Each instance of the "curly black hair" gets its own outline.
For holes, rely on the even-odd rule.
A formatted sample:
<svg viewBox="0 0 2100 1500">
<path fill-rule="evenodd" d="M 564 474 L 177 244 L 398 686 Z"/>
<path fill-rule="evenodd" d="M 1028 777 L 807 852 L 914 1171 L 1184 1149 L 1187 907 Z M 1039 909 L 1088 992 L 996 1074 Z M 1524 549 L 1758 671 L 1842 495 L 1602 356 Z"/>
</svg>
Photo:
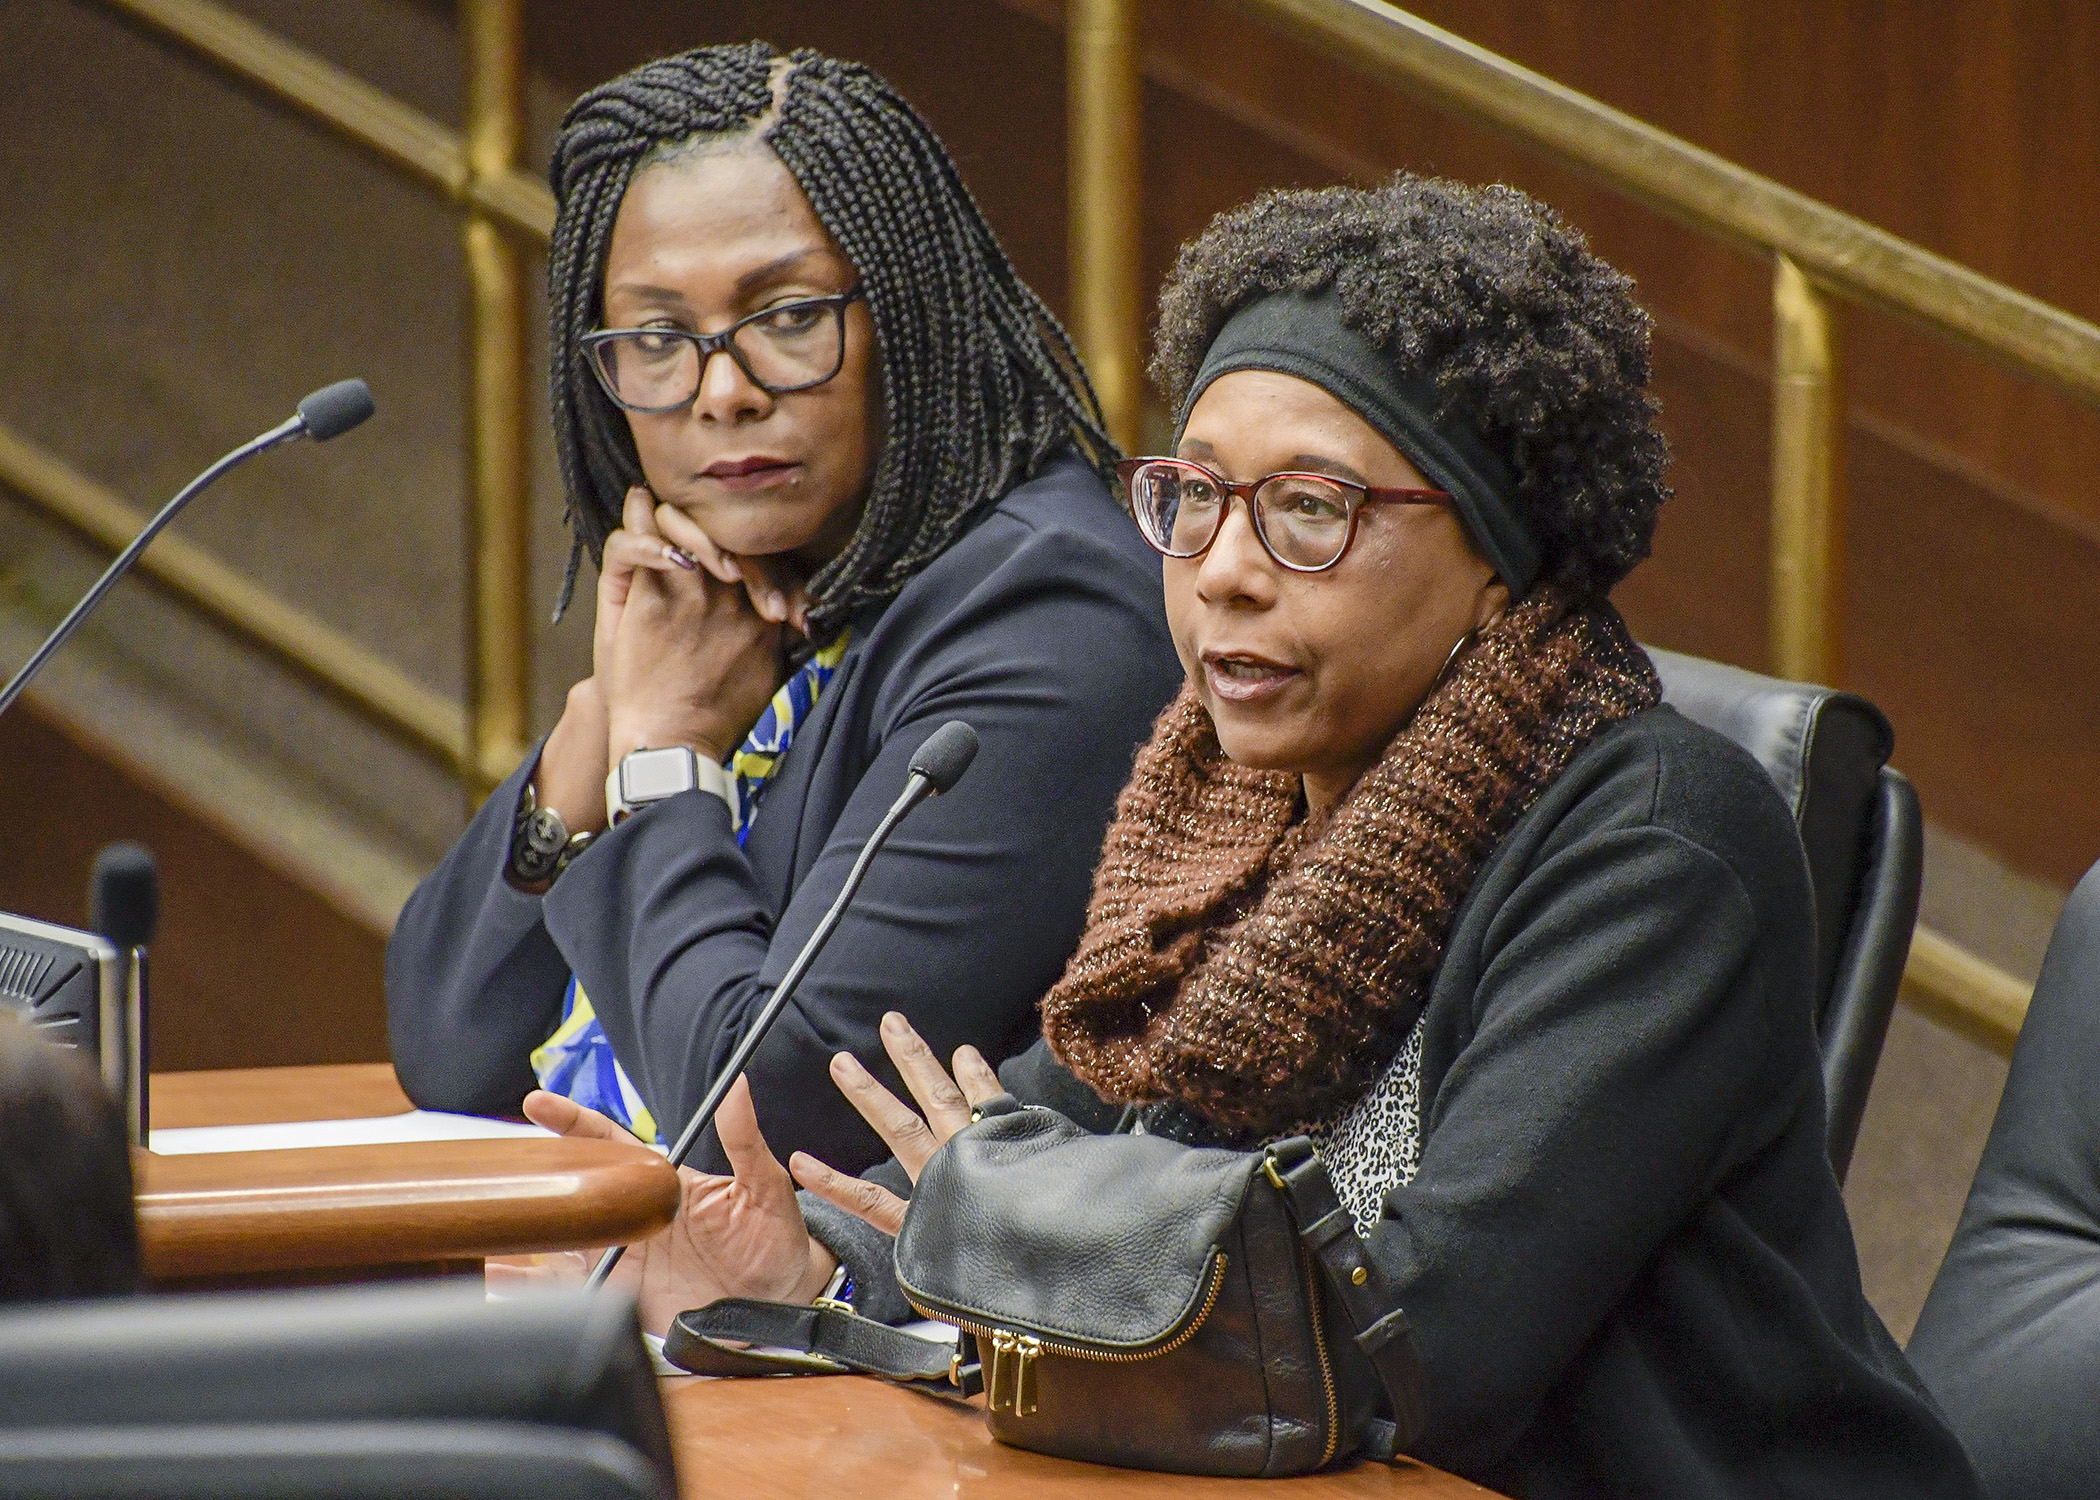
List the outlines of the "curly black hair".
<svg viewBox="0 0 2100 1500">
<path fill-rule="evenodd" d="M 1508 463 L 1516 478 L 1516 499 L 1543 551 L 1539 581 L 1554 583 L 1577 600 L 1604 596 L 1649 553 L 1669 457 L 1649 381 L 1651 317 L 1633 300 L 1631 279 L 1602 261 L 1552 209 L 1508 186 L 1478 187 L 1404 173 L 1378 186 L 1275 191 L 1221 215 L 1181 252 L 1163 289 L 1151 378 L 1177 412 L 1212 340 L 1237 309 L 1270 292 L 1336 290 L 1343 322 L 1389 355 L 1403 371 L 1432 376 L 1445 406 L 1440 417 L 1460 416 Z"/>
</svg>

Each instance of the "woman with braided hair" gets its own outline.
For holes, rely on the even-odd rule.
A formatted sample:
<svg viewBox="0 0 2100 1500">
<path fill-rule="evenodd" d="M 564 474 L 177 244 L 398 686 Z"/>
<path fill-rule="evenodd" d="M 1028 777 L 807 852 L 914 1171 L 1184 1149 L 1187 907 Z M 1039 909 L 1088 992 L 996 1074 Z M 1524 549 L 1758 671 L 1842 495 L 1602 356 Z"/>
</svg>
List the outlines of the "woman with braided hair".
<svg viewBox="0 0 2100 1500">
<path fill-rule="evenodd" d="M 993 1071 L 983 1055 L 955 1053 L 953 1077 L 901 1015 L 884 1042 L 924 1118 L 843 1055 L 833 1078 L 892 1144 L 896 1159 L 857 1178 L 800 1155 L 783 1171 L 761 1148 L 743 1090 L 722 1113 L 746 1153 L 734 1179 L 689 1178 L 677 1226 L 646 1246 L 645 1317 L 741 1296 L 808 1302 L 834 1255 L 850 1268 L 865 1352 L 877 1338 L 862 1325 L 912 1318 L 890 1240 L 908 1215 L 922 1268 L 945 1254 L 969 1306 L 1113 1237 L 1151 1243 L 1146 1209 L 994 1120 L 945 1188 L 904 1200 L 976 1115 L 1049 1107 L 1089 1132 L 1132 1132 L 1206 1149 L 1310 1138 L 1360 1243 L 1348 1247 L 1362 1288 L 1377 1274 L 1390 1295 L 1369 1325 L 1352 1309 L 1327 1327 L 1390 1335 L 1395 1303 L 1419 1353 L 1426 1417 L 1410 1452 L 1519 1500 L 1563 1496 L 1975 1497 L 1960 1446 L 1863 1295 L 1850 1226 L 1828 1156 L 1814 1017 L 1815 925 L 1806 857 L 1787 806 L 1746 751 L 1661 704 L 1654 667 L 1609 600 L 1649 548 L 1668 459 L 1650 396 L 1647 319 L 1630 284 L 1548 209 L 1511 190 L 1403 177 L 1379 186 L 1272 194 L 1221 217 L 1184 249 L 1163 296 L 1153 377 L 1179 414 L 1171 453 L 1126 460 L 1121 474 L 1145 537 L 1164 555 L 1165 610 L 1188 681 L 1137 758 L 1098 866 L 1085 934 L 1042 1004 L 1043 1042 Z M 1073 1416 L 1089 1386 L 1033 1331 L 1012 1346 L 1047 1412 L 1086 1428 L 1092 1453 L 1115 1420 Z M 1214 1362 L 1270 1360 L 1266 1318 L 1187 1348 Z M 578 1135 L 614 1129 L 565 1101 L 534 1098 L 534 1115 Z M 1134 1399 L 1127 1421 L 1170 1431 L 1178 1405 Z M 1220 1425 L 1178 1433 L 1183 1455 L 1215 1442 Z M 1112 1308 L 1125 1288 L 1084 1284 L 1084 1301 Z"/>
<path fill-rule="evenodd" d="M 1116 454 L 1065 332 L 1013 270 L 941 144 L 905 101 L 863 66 L 754 43 L 701 49 L 648 64 L 582 96 L 564 119 L 551 166 L 558 211 L 549 257 L 553 419 L 574 539 L 562 602 L 586 550 L 599 562 L 593 664 L 546 741 L 495 793 L 403 911 L 387 953 L 391 1050 L 404 1087 L 424 1107 L 514 1115 L 535 1081 L 650 1138 L 674 1136 L 827 906 L 926 736 L 952 718 L 973 724 L 982 749 L 966 782 L 920 810 L 875 865 L 840 930 L 753 1062 L 774 1141 L 865 1166 L 883 1149 L 825 1078 L 835 1050 L 874 1051 L 879 1017 L 900 1008 L 940 1042 L 1008 1054 L 1034 1037 L 1036 1003 L 1080 930 L 1089 872 L 1118 787 L 1177 675 L 1158 602 L 1158 564 L 1108 490 Z"/>
</svg>

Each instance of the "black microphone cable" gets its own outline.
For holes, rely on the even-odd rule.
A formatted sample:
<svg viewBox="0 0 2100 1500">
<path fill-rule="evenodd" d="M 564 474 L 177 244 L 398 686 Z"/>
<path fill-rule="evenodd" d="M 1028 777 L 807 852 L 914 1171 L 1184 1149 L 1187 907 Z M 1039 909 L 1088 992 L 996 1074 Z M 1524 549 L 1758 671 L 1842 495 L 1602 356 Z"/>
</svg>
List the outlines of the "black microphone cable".
<svg viewBox="0 0 2100 1500">
<path fill-rule="evenodd" d="M 858 889 L 872 860 L 904 817 L 928 797 L 947 792 L 960 780 L 978 750 L 978 738 L 969 724 L 953 719 L 934 732 L 911 757 L 907 784 L 864 845 L 837 896 L 710 1087 L 708 1092 L 666 1158 L 674 1168 L 683 1164 L 732 1087 L 794 993 L 805 973 L 828 941 Z M 627 1247 L 609 1247 L 586 1281 L 586 1291 L 601 1288 Z"/>
</svg>

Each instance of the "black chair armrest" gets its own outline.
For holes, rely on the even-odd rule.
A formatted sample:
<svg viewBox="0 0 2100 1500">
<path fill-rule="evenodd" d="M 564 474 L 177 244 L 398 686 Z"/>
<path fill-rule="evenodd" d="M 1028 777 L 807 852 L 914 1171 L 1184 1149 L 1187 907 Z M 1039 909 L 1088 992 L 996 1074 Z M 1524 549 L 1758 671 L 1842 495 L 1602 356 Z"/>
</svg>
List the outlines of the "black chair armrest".
<svg viewBox="0 0 2100 1500">
<path fill-rule="evenodd" d="M 1830 1161 L 1841 1184 L 1845 1178 L 1906 964 L 1918 908 L 1922 868 L 1922 820 L 1916 792 L 1903 774 L 1885 766 L 1880 772 L 1869 852 L 1849 933 L 1840 956 L 1832 997 L 1820 1034 L 1827 1114 L 1826 1139 Z"/>
</svg>

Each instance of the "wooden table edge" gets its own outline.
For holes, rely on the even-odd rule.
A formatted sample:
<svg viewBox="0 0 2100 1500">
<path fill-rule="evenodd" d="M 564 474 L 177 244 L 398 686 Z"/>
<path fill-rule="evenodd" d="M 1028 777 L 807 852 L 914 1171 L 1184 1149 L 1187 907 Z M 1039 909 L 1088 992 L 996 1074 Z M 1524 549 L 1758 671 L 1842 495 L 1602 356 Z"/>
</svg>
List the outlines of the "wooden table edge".
<svg viewBox="0 0 2100 1500">
<path fill-rule="evenodd" d="M 155 1280 L 427 1262 L 451 1262 L 624 1243 L 651 1234 L 671 1221 L 680 1201 L 676 1172 L 650 1149 L 609 1142 L 513 1139 L 485 1141 L 411 1143 L 137 1158 L 139 1224 L 147 1274 Z"/>
</svg>

